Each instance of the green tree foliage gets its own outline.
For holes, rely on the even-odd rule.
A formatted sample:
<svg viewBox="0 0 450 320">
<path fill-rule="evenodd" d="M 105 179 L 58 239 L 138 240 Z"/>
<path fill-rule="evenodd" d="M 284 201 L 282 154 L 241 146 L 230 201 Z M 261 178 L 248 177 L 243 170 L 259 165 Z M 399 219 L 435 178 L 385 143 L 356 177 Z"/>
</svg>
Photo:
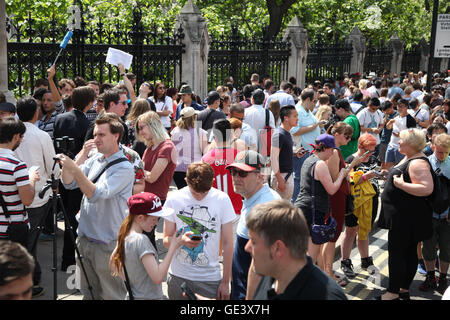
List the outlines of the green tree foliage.
<svg viewBox="0 0 450 320">
<path fill-rule="evenodd" d="M 208 22 L 209 32 L 217 37 L 230 32 L 232 23 L 239 25 L 239 30 L 243 36 L 261 35 L 263 27 L 268 27 L 268 33 L 272 35 L 280 35 L 292 18 L 297 14 L 312 40 L 319 33 L 325 39 L 331 40 L 337 37 L 343 38 L 357 26 L 367 38 L 375 43 L 386 42 L 395 33 L 407 44 L 417 43 L 423 36 L 428 41 L 430 36 L 432 8 L 433 2 L 428 0 L 303 0 L 299 1 L 289 0 L 193 0 Z M 143 25 L 148 28 L 174 27 L 176 17 L 188 0 L 137 0 L 133 1 L 113 0 L 78 0 L 83 3 L 86 12 L 85 20 L 88 25 L 96 24 L 101 20 L 104 26 L 114 28 L 118 23 L 123 27 L 131 25 L 133 17 L 132 8 L 137 5 L 141 8 Z M 8 15 L 13 15 L 14 22 L 19 25 L 27 19 L 30 10 L 34 25 L 46 26 L 50 17 L 65 22 L 68 18 L 72 1 L 56 0 L 6 0 Z M 439 12 L 444 13 L 450 10 L 450 2 L 441 0 Z"/>
</svg>

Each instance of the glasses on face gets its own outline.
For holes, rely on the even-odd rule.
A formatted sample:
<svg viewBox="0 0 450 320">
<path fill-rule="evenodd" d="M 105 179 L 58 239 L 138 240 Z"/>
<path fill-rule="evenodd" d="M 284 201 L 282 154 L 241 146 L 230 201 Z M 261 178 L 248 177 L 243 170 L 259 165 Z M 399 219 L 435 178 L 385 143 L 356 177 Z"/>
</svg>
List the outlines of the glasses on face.
<svg viewBox="0 0 450 320">
<path fill-rule="evenodd" d="M 237 174 L 242 178 L 246 178 L 248 175 L 250 173 L 245 171 L 232 168 L 230 169 L 228 169 L 231 175 L 234 176 Z"/>
<path fill-rule="evenodd" d="M 118 104 L 127 105 L 127 102 L 125 101 L 119 101 Z"/>
<path fill-rule="evenodd" d="M 348 140 L 350 140 L 352 136 L 350 135 L 344 135 L 344 137 Z"/>
<path fill-rule="evenodd" d="M 167 89 L 164 87 L 159 87 L 158 89 L 163 90 Z"/>
</svg>

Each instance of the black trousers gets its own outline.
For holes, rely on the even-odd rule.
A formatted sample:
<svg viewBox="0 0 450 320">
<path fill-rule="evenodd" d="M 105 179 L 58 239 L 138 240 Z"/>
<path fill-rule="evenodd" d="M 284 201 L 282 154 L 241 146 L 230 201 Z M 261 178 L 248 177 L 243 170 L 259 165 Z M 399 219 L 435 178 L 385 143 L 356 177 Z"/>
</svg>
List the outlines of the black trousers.
<svg viewBox="0 0 450 320">
<path fill-rule="evenodd" d="M 78 223 L 75 217 L 80 209 L 82 197 L 83 195 L 80 189 L 69 190 L 65 189 L 61 183 L 59 187 L 61 197 L 65 210 L 67 216 L 71 226 L 73 229 L 73 233 L 76 240 L 77 235 L 76 231 L 78 226 Z M 70 231 L 69 226 L 65 225 L 64 238 L 63 253 L 62 257 L 63 263 L 68 265 L 75 264 L 75 247 L 70 235 Z"/>
<path fill-rule="evenodd" d="M 389 285 L 387 291 L 394 293 L 399 293 L 400 288 L 408 290 L 412 282 L 417 271 L 418 258 L 417 255 L 417 248 L 418 242 L 413 240 L 412 235 L 390 230 L 388 234 L 388 250 L 389 258 L 388 256 L 389 276 Z"/>
<path fill-rule="evenodd" d="M 176 185 L 178 190 L 182 189 L 183 187 L 187 186 L 187 184 L 185 180 L 186 174 L 186 172 L 175 171 L 173 177 L 174 182 Z"/>
</svg>

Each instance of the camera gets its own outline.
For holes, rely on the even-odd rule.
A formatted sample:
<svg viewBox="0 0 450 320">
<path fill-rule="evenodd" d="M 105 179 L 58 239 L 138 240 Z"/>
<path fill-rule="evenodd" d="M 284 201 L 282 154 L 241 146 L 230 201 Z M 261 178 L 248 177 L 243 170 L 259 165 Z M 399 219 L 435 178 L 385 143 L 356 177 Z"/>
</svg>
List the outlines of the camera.
<svg viewBox="0 0 450 320">
<path fill-rule="evenodd" d="M 62 138 L 56 138 L 54 142 L 55 148 L 55 150 L 57 154 L 62 153 L 67 155 L 71 158 L 72 158 L 76 155 L 72 154 L 75 147 L 75 143 L 74 138 L 71 138 L 67 136 L 63 136 Z"/>
</svg>

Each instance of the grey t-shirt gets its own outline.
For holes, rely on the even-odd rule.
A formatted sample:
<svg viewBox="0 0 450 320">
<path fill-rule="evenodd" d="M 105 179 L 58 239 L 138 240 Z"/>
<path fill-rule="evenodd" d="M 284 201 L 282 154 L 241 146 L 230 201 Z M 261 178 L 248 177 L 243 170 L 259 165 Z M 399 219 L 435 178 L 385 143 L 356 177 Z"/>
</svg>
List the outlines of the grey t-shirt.
<svg viewBox="0 0 450 320">
<path fill-rule="evenodd" d="M 161 284 L 155 284 L 151 279 L 144 267 L 141 259 L 147 254 L 153 254 L 157 262 L 159 262 L 157 252 L 146 235 L 133 232 L 126 237 L 125 244 L 125 264 L 129 278 L 131 287 L 133 294 L 135 300 L 160 300 L 164 298 Z M 129 297 L 127 293 L 126 298 L 128 301 Z"/>
</svg>

